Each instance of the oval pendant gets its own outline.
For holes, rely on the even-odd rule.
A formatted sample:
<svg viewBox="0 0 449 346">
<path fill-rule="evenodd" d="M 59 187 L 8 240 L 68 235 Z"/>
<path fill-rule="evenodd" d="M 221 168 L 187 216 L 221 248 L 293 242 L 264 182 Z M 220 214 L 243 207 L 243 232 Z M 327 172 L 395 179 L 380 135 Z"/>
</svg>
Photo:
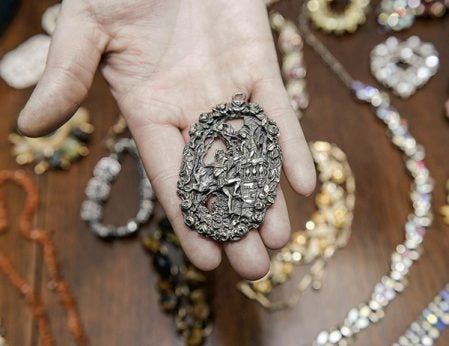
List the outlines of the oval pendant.
<svg viewBox="0 0 449 346">
<path fill-rule="evenodd" d="M 181 199 L 181 209 L 184 215 L 185 225 L 205 236 L 221 242 L 232 240 L 238 240 L 253 229 L 257 229 L 263 221 L 267 208 L 275 201 L 276 189 L 280 179 L 282 157 L 278 139 L 279 130 L 275 122 L 267 118 L 259 104 L 246 102 L 244 94 L 240 93 L 233 96 L 232 102 L 218 105 L 209 112 L 201 114 L 199 121 L 190 128 L 190 141 L 185 145 L 178 186 L 178 194 Z M 213 161 L 208 164 L 207 159 L 215 142 L 221 143 L 223 148 L 215 151 Z M 235 129 L 232 124 L 238 121 L 242 123 L 241 128 Z"/>
</svg>

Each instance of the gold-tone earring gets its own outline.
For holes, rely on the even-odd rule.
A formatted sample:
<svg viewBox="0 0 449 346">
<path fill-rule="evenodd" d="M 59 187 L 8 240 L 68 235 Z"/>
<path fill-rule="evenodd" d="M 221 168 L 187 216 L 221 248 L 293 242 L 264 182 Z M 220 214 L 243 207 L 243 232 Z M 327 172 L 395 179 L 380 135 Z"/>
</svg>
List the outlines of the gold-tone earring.
<svg viewBox="0 0 449 346">
<path fill-rule="evenodd" d="M 262 279 L 255 281 L 240 281 L 236 287 L 247 297 L 256 301 L 269 310 L 277 310 L 290 307 L 296 304 L 302 293 L 310 286 L 318 291 L 321 287 L 326 265 L 338 250 L 345 246 L 350 238 L 355 200 L 355 181 L 344 152 L 335 145 L 327 142 L 318 141 L 310 143 L 310 148 L 318 171 L 321 188 L 315 199 L 317 208 L 310 220 L 305 223 L 305 229 L 293 232 L 290 242 L 271 258 L 269 273 Z M 301 265 L 309 265 L 308 271 L 299 281 L 294 292 L 286 300 L 274 302 L 270 300 L 269 295 L 275 287 L 284 284 L 292 278 L 295 267 Z"/>
<path fill-rule="evenodd" d="M 9 139 L 13 145 L 12 154 L 16 157 L 16 161 L 19 165 L 34 164 L 34 170 L 36 174 L 42 174 L 51 169 L 66 169 L 70 167 L 71 163 L 87 155 L 89 151 L 86 144 L 94 128 L 89 119 L 89 114 L 87 110 L 81 107 L 68 122 L 51 134 L 43 137 L 35 138 L 26 137 L 18 133 L 10 134 Z"/>
<path fill-rule="evenodd" d="M 347 6 L 343 11 L 335 11 L 332 7 L 333 0 L 309 0 L 307 4 L 307 10 L 308 8 L 310 18 L 314 25 L 327 33 L 342 34 L 355 32 L 359 26 L 363 24 L 366 20 L 366 14 L 369 8 L 370 0 L 351 0 Z"/>
</svg>

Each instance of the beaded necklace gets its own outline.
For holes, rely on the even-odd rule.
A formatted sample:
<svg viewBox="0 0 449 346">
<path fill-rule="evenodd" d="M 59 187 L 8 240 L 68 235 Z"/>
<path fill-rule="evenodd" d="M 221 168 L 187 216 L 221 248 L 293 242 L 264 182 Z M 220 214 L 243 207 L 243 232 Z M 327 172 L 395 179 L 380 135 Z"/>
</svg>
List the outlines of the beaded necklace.
<svg viewBox="0 0 449 346">
<path fill-rule="evenodd" d="M 211 300 L 207 279 L 203 272 L 194 267 L 185 255 L 167 217 L 159 221 L 158 227 L 154 232 L 144 235 L 142 242 L 145 249 L 151 256 L 154 269 L 158 275 L 157 288 L 160 296 L 159 301 L 161 310 L 173 317 L 174 322 L 177 333 L 182 336 L 186 345 L 191 346 L 201 346 L 213 330 L 213 316 Z"/>
<path fill-rule="evenodd" d="M 321 185 L 320 190 L 315 199 L 317 209 L 305 224 L 304 230 L 293 231 L 290 242 L 270 259 L 270 272 L 263 278 L 254 282 L 242 281 L 238 283 L 237 288 L 247 297 L 256 301 L 269 310 L 278 310 L 294 306 L 298 301 L 305 290 L 310 286 L 316 290 L 321 288 L 326 266 L 337 251 L 345 246 L 350 238 L 355 200 L 355 180 L 345 154 L 337 145 L 326 142 L 319 141 L 309 143 L 309 145 Z M 294 268 L 301 265 L 309 265 L 307 272 L 299 281 L 287 299 L 280 301 L 271 301 L 269 295 L 275 287 L 284 284 L 292 278 Z"/>
<path fill-rule="evenodd" d="M 400 336 L 397 342 L 392 345 L 395 346 L 412 346 L 417 345 L 428 346 L 432 346 L 439 337 L 442 332 L 449 326 L 449 284 L 446 284 L 445 288 L 437 295 L 436 295 L 432 301 L 422 312 L 416 321 L 414 321 L 402 336 Z"/>
<path fill-rule="evenodd" d="M 431 203 L 431 193 L 433 189 L 433 182 L 428 169 L 424 161 L 425 155 L 423 147 L 419 145 L 409 131 L 406 122 L 391 104 L 388 95 L 367 84 L 354 80 L 340 63 L 309 29 L 308 22 L 307 2 L 305 2 L 299 17 L 299 27 L 307 44 L 321 57 L 323 61 L 340 80 L 342 84 L 354 93 L 356 98 L 371 105 L 375 114 L 388 128 L 393 144 L 404 154 L 405 166 L 413 181 L 410 194 L 413 209 L 404 225 L 405 237 L 404 242 L 398 245 L 392 254 L 389 270 L 374 287 L 370 298 L 356 307 L 351 309 L 342 323 L 336 328 L 321 331 L 314 341 L 313 345 L 347 345 L 353 342 L 355 338 L 361 331 L 378 322 L 384 317 L 385 310 L 393 299 L 407 287 L 407 275 L 413 263 L 419 259 L 422 251 L 422 242 L 427 229 L 432 224 Z"/>
<path fill-rule="evenodd" d="M 0 186 L 4 186 L 7 182 L 11 182 L 17 185 L 25 191 L 26 197 L 25 205 L 18 220 L 19 229 L 23 237 L 27 240 L 33 242 L 42 247 L 45 266 L 47 267 L 51 285 L 56 291 L 58 295 L 62 306 L 66 312 L 67 320 L 67 327 L 78 345 L 86 345 L 88 344 L 77 308 L 75 299 L 71 292 L 69 285 L 62 277 L 58 264 L 58 260 L 54 243 L 51 237 L 47 231 L 33 227 L 33 221 L 39 202 L 39 196 L 37 188 L 31 179 L 22 171 L 12 171 L 4 170 L 0 172 Z M 38 295 L 30 283 L 27 282 L 17 271 L 6 254 L 0 251 L 0 271 L 17 291 L 21 293 L 30 307 L 33 315 L 37 322 L 40 339 L 43 346 L 49 346 L 56 345 L 51 331 L 45 306 L 40 295 Z M 8 226 L 8 222 L 6 209 L 7 205 L 4 195 L 0 192 L 0 233 L 4 233 Z"/>
</svg>

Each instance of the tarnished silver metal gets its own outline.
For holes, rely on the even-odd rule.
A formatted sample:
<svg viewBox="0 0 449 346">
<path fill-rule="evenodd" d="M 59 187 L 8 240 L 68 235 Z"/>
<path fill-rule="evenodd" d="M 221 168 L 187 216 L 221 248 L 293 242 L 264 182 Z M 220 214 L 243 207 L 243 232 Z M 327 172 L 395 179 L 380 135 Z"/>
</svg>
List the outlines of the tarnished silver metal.
<svg viewBox="0 0 449 346">
<path fill-rule="evenodd" d="M 185 145 L 178 186 L 178 194 L 181 199 L 181 209 L 184 215 L 185 225 L 205 236 L 221 242 L 240 239 L 252 229 L 257 229 L 263 221 L 267 208 L 275 201 L 276 189 L 280 179 L 282 157 L 278 139 L 279 129 L 273 120 L 268 119 L 261 107 L 257 104 L 248 102 L 244 93 L 239 92 L 234 95 L 230 103 L 216 105 L 210 112 L 201 114 L 198 122 L 190 128 L 190 142 Z M 213 162 L 207 163 L 208 153 L 214 150 L 213 142 L 221 142 L 224 148 L 216 150 Z M 239 119 L 242 123 L 241 128 L 237 129 L 231 124 Z"/>
</svg>

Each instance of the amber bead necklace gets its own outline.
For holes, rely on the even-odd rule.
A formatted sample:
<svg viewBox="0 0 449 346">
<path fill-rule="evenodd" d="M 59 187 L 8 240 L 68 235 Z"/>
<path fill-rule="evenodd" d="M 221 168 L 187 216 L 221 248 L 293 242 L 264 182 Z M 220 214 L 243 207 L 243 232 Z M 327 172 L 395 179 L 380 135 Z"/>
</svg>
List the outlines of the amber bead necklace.
<svg viewBox="0 0 449 346">
<path fill-rule="evenodd" d="M 25 204 L 18 220 L 19 229 L 21 234 L 25 239 L 42 247 L 44 263 L 49 274 L 51 287 L 55 289 L 59 297 L 62 306 L 66 312 L 67 318 L 67 327 L 78 345 L 87 345 L 88 343 L 77 309 L 77 305 L 74 297 L 71 292 L 69 285 L 62 277 L 58 263 L 58 259 L 54 243 L 48 231 L 33 227 L 33 221 L 39 202 L 39 194 L 36 186 L 33 182 L 24 172 L 19 170 L 15 171 L 4 170 L 0 172 L 0 187 L 10 182 L 18 186 L 24 190 L 26 194 Z M 6 254 L 0 251 L 0 271 L 6 278 L 12 286 L 16 288 L 25 299 L 26 303 L 30 306 L 32 313 L 37 322 L 40 341 L 43 346 L 49 346 L 56 345 L 50 328 L 47 311 L 40 295 L 36 293 L 32 285 L 23 278 L 18 272 Z M 5 233 L 9 225 L 7 217 L 7 204 L 5 196 L 0 191 L 0 233 Z"/>
</svg>

